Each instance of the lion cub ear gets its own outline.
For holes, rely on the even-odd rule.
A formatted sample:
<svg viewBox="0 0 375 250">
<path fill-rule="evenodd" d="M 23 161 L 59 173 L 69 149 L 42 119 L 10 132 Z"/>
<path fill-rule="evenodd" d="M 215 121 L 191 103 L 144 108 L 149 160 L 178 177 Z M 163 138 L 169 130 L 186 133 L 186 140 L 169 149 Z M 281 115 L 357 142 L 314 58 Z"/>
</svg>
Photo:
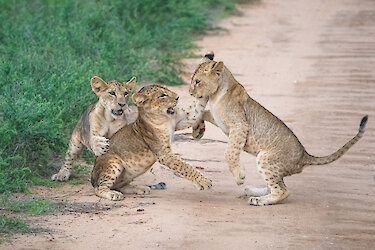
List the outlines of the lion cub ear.
<svg viewBox="0 0 375 250">
<path fill-rule="evenodd" d="M 211 69 L 211 73 L 213 73 L 219 76 L 222 74 L 224 67 L 224 65 L 222 61 L 218 62 L 213 64 Z"/>
<path fill-rule="evenodd" d="M 134 75 L 126 84 L 132 89 L 133 89 L 136 84 L 136 78 Z"/>
<path fill-rule="evenodd" d="M 146 101 L 146 96 L 144 94 L 140 93 L 136 93 L 132 95 L 132 100 L 135 105 L 136 103 L 136 106 L 142 106 Z"/>
<path fill-rule="evenodd" d="M 97 94 L 102 91 L 108 88 L 108 85 L 104 80 L 97 76 L 94 76 L 90 81 L 92 89 L 95 93 L 96 94 Z"/>
<path fill-rule="evenodd" d="M 207 52 L 201 60 L 202 63 L 212 61 L 214 58 L 214 52 L 210 51 L 211 52 Z"/>
</svg>

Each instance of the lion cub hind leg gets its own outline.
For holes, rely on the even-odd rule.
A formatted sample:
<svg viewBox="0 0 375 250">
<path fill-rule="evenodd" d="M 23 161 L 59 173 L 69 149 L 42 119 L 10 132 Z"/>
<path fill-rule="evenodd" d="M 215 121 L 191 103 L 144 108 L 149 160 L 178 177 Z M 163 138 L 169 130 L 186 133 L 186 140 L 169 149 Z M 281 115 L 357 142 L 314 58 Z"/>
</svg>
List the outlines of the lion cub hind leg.
<svg viewBox="0 0 375 250">
<path fill-rule="evenodd" d="M 95 194 L 100 197 L 115 201 L 124 199 L 123 193 L 115 190 L 113 190 L 116 181 L 120 176 L 124 170 L 123 163 L 121 159 L 115 155 L 110 155 L 106 154 L 106 155 L 97 158 L 92 174 L 91 181 L 95 189 Z"/>
<path fill-rule="evenodd" d="M 81 139 L 79 132 L 76 131 L 78 130 L 74 130 L 72 134 L 71 140 L 70 140 L 68 149 L 66 153 L 65 160 L 63 165 L 57 174 L 54 174 L 51 178 L 51 180 L 56 181 L 66 181 L 69 179 L 73 165 L 73 162 L 76 157 L 81 151 L 84 145 L 82 144 Z"/>
<path fill-rule="evenodd" d="M 140 195 L 149 194 L 151 189 L 150 187 L 142 185 L 131 185 L 129 184 L 124 186 L 119 189 L 123 194 L 136 194 Z"/>
<path fill-rule="evenodd" d="M 257 158 L 257 164 L 258 170 L 261 175 L 266 182 L 269 189 L 270 189 L 270 193 L 259 196 L 255 195 L 249 198 L 249 204 L 252 205 L 258 205 L 258 206 L 274 204 L 281 201 L 289 196 L 289 191 L 288 191 L 284 182 L 282 173 L 286 166 L 282 162 L 278 162 L 271 159 L 271 160 L 266 157 L 262 154 L 259 154 Z"/>
<path fill-rule="evenodd" d="M 271 193 L 270 193 L 266 195 L 257 197 L 255 196 L 250 197 L 248 201 L 250 206 L 251 205 L 261 206 L 266 205 L 271 205 L 279 202 L 283 200 L 289 196 L 289 192 L 286 188 L 285 184 L 282 178 L 277 181 L 273 182 L 272 182 L 268 185 L 270 185 Z"/>
</svg>

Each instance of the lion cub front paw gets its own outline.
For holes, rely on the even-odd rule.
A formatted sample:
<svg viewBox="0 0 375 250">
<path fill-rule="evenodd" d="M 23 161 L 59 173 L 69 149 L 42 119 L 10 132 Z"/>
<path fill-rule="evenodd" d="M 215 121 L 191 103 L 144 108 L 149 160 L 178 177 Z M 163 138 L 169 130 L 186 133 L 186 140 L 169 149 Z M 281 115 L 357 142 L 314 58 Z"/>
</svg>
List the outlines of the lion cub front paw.
<svg viewBox="0 0 375 250">
<path fill-rule="evenodd" d="M 202 138 L 205 132 L 205 125 L 204 120 L 200 120 L 202 121 L 199 121 L 197 125 L 193 127 L 192 135 L 194 139 L 198 140 Z"/>
<path fill-rule="evenodd" d="M 206 190 L 211 188 L 212 186 L 212 180 L 209 179 L 203 176 L 200 178 L 194 183 L 197 189 L 200 190 Z"/>
<path fill-rule="evenodd" d="M 100 156 L 107 153 L 109 149 L 109 139 L 106 138 L 101 136 L 95 136 L 93 139 L 93 144 L 92 149 L 94 153 L 96 156 Z"/>
<path fill-rule="evenodd" d="M 69 179 L 70 175 L 70 171 L 68 169 L 62 168 L 64 169 L 61 169 L 58 173 L 53 175 L 51 178 L 51 180 L 56 181 L 61 181 L 59 182 L 67 181 Z"/>
</svg>

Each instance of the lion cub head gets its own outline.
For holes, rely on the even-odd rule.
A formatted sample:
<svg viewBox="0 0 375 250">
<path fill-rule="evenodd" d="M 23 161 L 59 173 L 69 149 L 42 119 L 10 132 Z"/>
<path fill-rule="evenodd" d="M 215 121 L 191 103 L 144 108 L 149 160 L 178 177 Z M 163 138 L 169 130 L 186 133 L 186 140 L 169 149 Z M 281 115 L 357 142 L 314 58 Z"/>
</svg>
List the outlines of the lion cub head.
<svg viewBox="0 0 375 250">
<path fill-rule="evenodd" d="M 154 84 L 156 85 L 152 85 L 146 86 L 141 89 L 135 94 L 132 97 L 133 102 L 136 104 L 140 113 L 146 113 L 156 115 L 159 117 L 169 117 L 175 114 L 175 106 L 177 105 L 179 97 L 176 93 L 163 86 Z"/>
<path fill-rule="evenodd" d="M 136 83 L 136 79 L 134 76 L 129 82 L 121 82 L 114 80 L 107 82 L 97 76 L 96 76 L 91 79 L 91 85 L 92 89 L 99 98 L 99 102 L 104 106 L 107 111 L 110 111 L 114 119 L 120 117 L 128 107 L 128 102 L 130 94 L 132 90 Z"/>
<path fill-rule="evenodd" d="M 223 62 L 217 62 L 213 60 L 214 56 L 212 52 L 207 54 L 203 57 L 202 62 L 197 68 L 194 73 L 192 78 L 189 91 L 191 95 L 197 98 L 205 98 L 210 96 L 216 92 L 223 81 L 223 73 L 225 68 Z"/>
</svg>

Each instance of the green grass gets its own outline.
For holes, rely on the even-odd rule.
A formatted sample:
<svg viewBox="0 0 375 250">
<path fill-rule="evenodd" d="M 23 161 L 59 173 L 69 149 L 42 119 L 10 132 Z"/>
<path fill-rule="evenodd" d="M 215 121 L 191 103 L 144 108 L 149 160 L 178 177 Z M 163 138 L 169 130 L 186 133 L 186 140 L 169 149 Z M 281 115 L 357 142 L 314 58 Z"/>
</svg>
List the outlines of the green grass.
<svg viewBox="0 0 375 250">
<path fill-rule="evenodd" d="M 59 182 L 53 181 L 49 178 L 42 177 L 38 176 L 31 176 L 30 180 L 30 184 L 32 185 L 39 186 L 45 186 L 49 187 L 54 188 L 61 186 L 61 183 Z"/>
<path fill-rule="evenodd" d="M 90 170 L 87 166 L 75 165 L 73 168 L 73 174 L 78 174 L 76 175 L 83 174 L 87 174 L 91 171 Z"/>
<path fill-rule="evenodd" d="M 89 79 L 96 74 L 106 80 L 116 79 L 125 81 L 135 74 L 140 82 L 144 81 L 159 82 L 169 85 L 177 85 L 183 82 L 178 76 L 181 70 L 180 58 L 192 56 L 195 38 L 211 26 L 216 8 L 222 17 L 235 10 L 234 3 L 241 0 L 183 0 L 110 0 L 27 0 L 0 0 L 0 167 L 0 193 L 25 191 L 30 183 L 38 184 L 42 183 L 30 178 L 35 175 L 49 177 L 56 169 L 64 154 L 72 130 L 84 109 L 97 98 L 89 87 Z"/>
<path fill-rule="evenodd" d="M 0 199 L 0 206 L 1 210 L 14 213 L 21 213 L 22 216 L 29 215 L 43 215 L 53 211 L 59 207 L 59 205 L 49 200 L 41 199 L 36 199 L 32 197 L 26 196 L 21 199 L 14 199 L 7 195 L 3 195 Z M 21 219 L 8 217 L 5 215 L 0 215 L 0 244 L 8 240 L 9 235 L 16 233 L 28 233 L 33 231 L 36 229 L 31 229 L 26 221 Z"/>
<path fill-rule="evenodd" d="M 6 210 L 8 211 L 25 213 L 31 215 L 41 215 L 46 214 L 58 208 L 58 204 L 46 199 L 42 199 L 30 197 L 28 196 L 23 199 L 17 200 L 12 199 L 7 196 L 3 196 L 0 201 L 0 206 L 2 210 Z"/>
<path fill-rule="evenodd" d="M 43 200 L 37 199 L 31 201 L 19 202 L 11 203 L 7 209 L 11 211 L 18 212 L 22 212 L 27 213 L 31 215 L 42 215 L 47 213 L 57 208 L 56 204 L 48 200 Z"/>
<path fill-rule="evenodd" d="M 74 186 L 83 185 L 81 184 L 89 183 L 79 179 L 72 179 L 68 181 L 68 183 Z"/>
<path fill-rule="evenodd" d="M 24 221 L 20 219 L 13 218 L 9 218 L 3 215 L 0 215 L 0 234 L 5 234 L 22 233 L 26 233 L 30 231 L 30 229 L 27 223 Z M 0 245 L 1 243 L 1 238 L 0 240 Z"/>
</svg>

